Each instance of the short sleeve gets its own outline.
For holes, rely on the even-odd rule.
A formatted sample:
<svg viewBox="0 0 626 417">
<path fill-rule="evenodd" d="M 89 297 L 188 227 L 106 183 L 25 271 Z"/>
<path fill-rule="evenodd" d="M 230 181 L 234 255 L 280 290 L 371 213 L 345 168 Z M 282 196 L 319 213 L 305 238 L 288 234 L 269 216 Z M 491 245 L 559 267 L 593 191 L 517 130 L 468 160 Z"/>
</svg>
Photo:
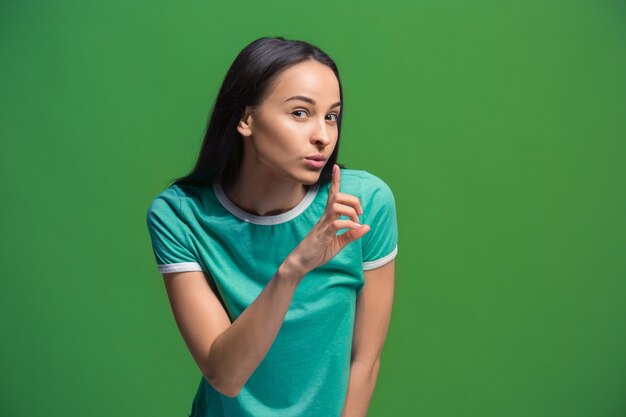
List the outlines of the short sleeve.
<svg viewBox="0 0 626 417">
<path fill-rule="evenodd" d="M 168 189 L 151 202 L 147 212 L 147 225 L 158 270 L 162 273 L 167 272 L 202 271 L 201 266 L 190 248 L 187 225 L 183 221 L 180 209 L 180 198 L 173 189 Z"/>
<path fill-rule="evenodd" d="M 396 213 L 396 207 L 393 193 L 389 186 L 383 181 L 377 177 L 373 177 L 373 179 L 370 191 L 365 197 L 368 201 L 362 202 L 364 209 L 363 219 L 365 223 L 369 225 L 371 230 L 362 237 L 362 248 L 363 270 L 368 270 L 376 268 L 386 264 L 395 258 L 397 254 L 398 231 Z"/>
</svg>

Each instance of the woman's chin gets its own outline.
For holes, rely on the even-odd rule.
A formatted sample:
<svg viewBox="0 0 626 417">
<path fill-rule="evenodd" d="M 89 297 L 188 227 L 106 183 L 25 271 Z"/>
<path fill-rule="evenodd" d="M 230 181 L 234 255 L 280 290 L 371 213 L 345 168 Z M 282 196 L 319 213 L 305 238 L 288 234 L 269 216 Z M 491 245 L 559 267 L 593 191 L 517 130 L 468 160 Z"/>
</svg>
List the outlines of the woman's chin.
<svg viewBox="0 0 626 417">
<path fill-rule="evenodd" d="M 312 185 L 316 183 L 319 179 L 321 174 L 321 170 L 317 171 L 308 169 L 310 170 L 305 170 L 305 174 L 299 176 L 299 182 L 306 185 Z"/>
</svg>

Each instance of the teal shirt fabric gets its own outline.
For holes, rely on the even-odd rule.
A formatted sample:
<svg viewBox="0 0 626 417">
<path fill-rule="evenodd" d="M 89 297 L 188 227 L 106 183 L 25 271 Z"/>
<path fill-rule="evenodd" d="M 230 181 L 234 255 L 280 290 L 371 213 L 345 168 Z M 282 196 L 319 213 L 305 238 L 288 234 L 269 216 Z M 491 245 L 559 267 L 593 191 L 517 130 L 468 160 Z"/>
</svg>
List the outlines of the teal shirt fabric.
<svg viewBox="0 0 626 417">
<path fill-rule="evenodd" d="M 395 201 L 392 191 L 383 180 L 364 170 L 341 169 L 340 192 L 358 196 L 365 212 L 359 216 L 360 222 L 370 226 L 371 230 L 361 238 L 349 244 L 327 263 L 309 272 L 298 285 L 283 323 L 275 340 L 267 354 L 236 397 L 231 398 L 218 393 L 202 375 L 192 406 L 192 417 L 242 417 L 309 416 L 340 417 L 347 392 L 356 301 L 364 283 L 364 271 L 382 266 L 396 257 L 398 236 Z M 212 186 L 170 185 L 152 201 L 147 212 L 147 224 L 159 273 L 203 270 L 209 283 L 216 292 L 232 322 L 253 302 L 276 272 L 279 266 L 321 218 L 326 206 L 330 184 L 310 186 L 303 200 L 288 212 L 271 216 L 257 216 L 242 210 L 228 199 L 217 180 Z M 349 231 L 341 228 L 338 234 Z M 341 219 L 350 219 L 342 214 Z"/>
</svg>

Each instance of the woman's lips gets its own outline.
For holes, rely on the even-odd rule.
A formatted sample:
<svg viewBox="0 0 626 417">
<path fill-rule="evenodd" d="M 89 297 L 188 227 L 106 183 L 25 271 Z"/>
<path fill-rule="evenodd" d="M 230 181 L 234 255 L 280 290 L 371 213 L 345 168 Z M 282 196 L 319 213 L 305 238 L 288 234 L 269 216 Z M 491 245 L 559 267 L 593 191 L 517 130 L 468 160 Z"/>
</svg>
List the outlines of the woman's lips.
<svg viewBox="0 0 626 417">
<path fill-rule="evenodd" d="M 323 168 L 327 161 L 323 160 L 305 159 L 305 163 L 309 166 L 316 169 L 320 169 Z"/>
</svg>

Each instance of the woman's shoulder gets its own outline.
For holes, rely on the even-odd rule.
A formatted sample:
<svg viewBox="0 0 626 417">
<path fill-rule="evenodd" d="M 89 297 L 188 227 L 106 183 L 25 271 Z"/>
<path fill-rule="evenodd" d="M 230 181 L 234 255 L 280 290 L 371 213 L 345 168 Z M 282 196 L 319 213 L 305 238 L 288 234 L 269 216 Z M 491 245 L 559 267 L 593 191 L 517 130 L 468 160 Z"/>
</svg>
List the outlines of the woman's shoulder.
<svg viewBox="0 0 626 417">
<path fill-rule="evenodd" d="M 181 198 L 176 185 L 170 185 L 155 196 L 149 204 L 147 210 L 148 217 L 159 217 L 165 215 L 170 215 L 175 212 L 179 212 L 181 207 Z"/>
<path fill-rule="evenodd" d="M 345 168 L 341 170 L 341 185 L 342 191 L 346 186 L 346 192 L 363 193 L 369 193 L 379 189 L 388 189 L 389 187 L 383 179 L 376 175 L 366 170 L 358 169 L 351 169 Z"/>
<path fill-rule="evenodd" d="M 196 186 L 180 185 L 175 183 L 170 185 L 160 192 L 151 202 L 148 208 L 148 212 L 156 212 L 156 213 L 165 211 L 169 212 L 173 211 L 182 212 L 184 205 L 187 205 L 195 200 L 199 192 Z"/>
</svg>

